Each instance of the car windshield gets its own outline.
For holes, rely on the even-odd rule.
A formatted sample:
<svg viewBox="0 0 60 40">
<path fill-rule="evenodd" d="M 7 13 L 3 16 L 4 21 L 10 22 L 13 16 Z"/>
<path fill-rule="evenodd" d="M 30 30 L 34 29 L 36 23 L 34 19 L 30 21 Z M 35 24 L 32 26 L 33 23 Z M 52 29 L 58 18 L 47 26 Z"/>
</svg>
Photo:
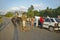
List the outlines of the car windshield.
<svg viewBox="0 0 60 40">
<path fill-rule="evenodd" d="M 49 18 L 45 18 L 45 22 L 50 22 Z"/>
<path fill-rule="evenodd" d="M 56 18 L 55 20 L 58 22 L 60 22 L 60 19 Z"/>
<path fill-rule="evenodd" d="M 53 21 L 55 20 L 51 19 L 52 22 L 55 22 Z"/>
</svg>

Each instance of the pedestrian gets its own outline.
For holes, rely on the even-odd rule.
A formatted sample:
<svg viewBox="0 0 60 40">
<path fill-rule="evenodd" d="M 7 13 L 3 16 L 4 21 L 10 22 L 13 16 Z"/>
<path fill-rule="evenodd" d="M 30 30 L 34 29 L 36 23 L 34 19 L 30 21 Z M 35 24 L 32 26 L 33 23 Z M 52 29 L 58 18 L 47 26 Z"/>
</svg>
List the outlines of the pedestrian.
<svg viewBox="0 0 60 40">
<path fill-rule="evenodd" d="M 31 20 L 31 26 L 33 29 L 34 25 L 34 17 L 32 17 Z"/>
<path fill-rule="evenodd" d="M 39 21 L 40 19 L 40 28 L 44 27 L 43 26 L 43 24 L 44 20 L 42 16 L 41 15 Z"/>
<path fill-rule="evenodd" d="M 16 26 L 17 28 L 16 22 L 16 16 L 11 19 L 11 20 L 15 28 Z"/>
<path fill-rule="evenodd" d="M 34 27 L 36 27 L 36 19 L 34 17 Z"/>
<path fill-rule="evenodd" d="M 18 21 L 18 14 L 19 13 L 15 12 L 17 14 L 13 16 L 11 20 L 14 26 L 14 33 L 13 40 L 18 40 L 19 39 L 18 36 L 18 31 L 17 27 Z"/>
<path fill-rule="evenodd" d="M 27 18 L 27 26 L 31 27 L 30 26 L 30 18 Z"/>
<path fill-rule="evenodd" d="M 20 20 L 21 20 L 19 16 L 19 14 L 20 13 L 16 12 L 16 17 L 17 17 L 16 21 L 18 25 L 19 27 L 20 25 Z"/>
<path fill-rule="evenodd" d="M 17 16 L 18 18 L 18 14 L 19 13 L 15 12 L 16 13 L 12 18 L 11 20 L 14 26 L 17 26 L 18 22 Z"/>
<path fill-rule="evenodd" d="M 26 24 L 27 16 L 25 15 L 25 11 L 22 16 L 22 22 L 23 26 L 22 28 L 24 31 L 25 26 L 26 28 Z"/>
</svg>

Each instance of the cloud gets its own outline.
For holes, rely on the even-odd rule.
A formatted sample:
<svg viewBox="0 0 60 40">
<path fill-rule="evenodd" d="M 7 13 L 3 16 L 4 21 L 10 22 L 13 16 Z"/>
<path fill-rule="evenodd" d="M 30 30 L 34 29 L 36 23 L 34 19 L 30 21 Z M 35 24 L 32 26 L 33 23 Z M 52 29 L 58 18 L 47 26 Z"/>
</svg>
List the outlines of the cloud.
<svg viewBox="0 0 60 40">
<path fill-rule="evenodd" d="M 27 9 L 25 6 L 20 6 L 20 10 L 23 11 L 27 11 L 28 7 Z"/>
<path fill-rule="evenodd" d="M 43 4 L 33 4 L 34 7 L 39 7 L 43 6 Z"/>
<path fill-rule="evenodd" d="M 28 9 L 24 6 L 19 6 L 21 7 L 12 7 L 7 10 L 8 11 L 26 11 Z"/>
<path fill-rule="evenodd" d="M 39 4 L 33 4 L 34 8 L 38 10 L 41 9 L 41 10 L 45 9 L 45 4 L 41 3 Z"/>
<path fill-rule="evenodd" d="M 14 11 L 19 10 L 19 7 L 12 7 L 7 10 L 8 11 Z"/>
<path fill-rule="evenodd" d="M 10 8 L 6 11 L 27 11 L 28 7 L 23 6 L 17 7 L 15 6 Z M 46 5 L 45 7 L 45 4 L 41 3 L 39 4 L 31 4 L 33 5 L 35 10 L 40 10 L 38 9 L 42 10 L 45 9 Z M 31 6 L 31 5 L 30 4 L 30 6 Z"/>
<path fill-rule="evenodd" d="M 5 10 L 0 10 L 0 15 L 5 15 Z"/>
<path fill-rule="evenodd" d="M 19 8 L 26 9 L 26 7 L 24 6 L 19 6 L 21 7 Z"/>
<path fill-rule="evenodd" d="M 11 10 L 19 10 L 19 7 L 12 7 Z"/>
</svg>

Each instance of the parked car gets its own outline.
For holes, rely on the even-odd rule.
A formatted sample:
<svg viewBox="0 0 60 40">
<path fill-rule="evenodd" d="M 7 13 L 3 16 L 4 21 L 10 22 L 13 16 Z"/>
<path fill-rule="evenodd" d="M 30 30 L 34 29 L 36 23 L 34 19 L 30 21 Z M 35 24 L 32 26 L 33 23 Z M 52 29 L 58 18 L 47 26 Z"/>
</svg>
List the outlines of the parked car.
<svg viewBox="0 0 60 40">
<path fill-rule="evenodd" d="M 55 18 L 57 22 L 60 22 L 60 19 L 59 18 Z"/>
<path fill-rule="evenodd" d="M 56 31 L 54 30 L 59 31 L 60 29 L 60 19 L 56 18 L 44 18 L 43 28 L 46 28 L 50 31 Z M 38 21 L 38 27 L 39 25 L 39 19 Z"/>
<path fill-rule="evenodd" d="M 60 21 L 59 23 L 58 19 L 54 18 L 45 18 L 43 25 L 44 28 L 48 28 L 48 30 L 52 31 L 56 30 L 60 30 Z"/>
</svg>

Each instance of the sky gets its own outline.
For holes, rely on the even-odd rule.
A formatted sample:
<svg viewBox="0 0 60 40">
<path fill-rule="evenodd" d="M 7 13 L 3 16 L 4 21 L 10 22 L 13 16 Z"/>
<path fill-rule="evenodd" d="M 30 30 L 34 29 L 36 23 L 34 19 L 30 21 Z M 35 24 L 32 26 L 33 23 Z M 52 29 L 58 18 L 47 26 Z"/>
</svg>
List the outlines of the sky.
<svg viewBox="0 0 60 40">
<path fill-rule="evenodd" d="M 32 5 L 33 5 L 35 10 L 40 10 L 38 9 L 42 10 L 47 8 L 45 7 L 53 8 L 53 9 L 58 7 L 59 5 L 60 7 L 60 0 L 0 0 L 0 11 L 3 11 L 1 10 L 6 11 L 18 10 L 25 11 Z"/>
</svg>

